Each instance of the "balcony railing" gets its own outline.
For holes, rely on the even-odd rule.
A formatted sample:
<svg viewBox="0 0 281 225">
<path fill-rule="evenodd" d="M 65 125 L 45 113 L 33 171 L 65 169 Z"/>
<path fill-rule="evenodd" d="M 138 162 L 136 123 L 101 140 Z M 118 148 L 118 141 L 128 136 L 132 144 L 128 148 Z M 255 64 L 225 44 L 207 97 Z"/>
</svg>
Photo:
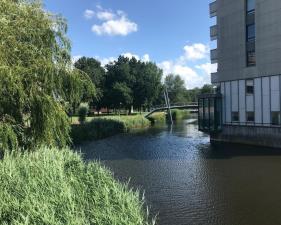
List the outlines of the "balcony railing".
<svg viewBox="0 0 281 225">
<path fill-rule="evenodd" d="M 212 54 L 210 54 L 211 56 L 211 63 L 213 64 L 218 63 L 218 50 L 216 49 L 212 49 L 210 53 Z"/>
<path fill-rule="evenodd" d="M 210 18 L 211 16 L 211 18 L 216 16 L 217 14 L 217 1 L 215 1 L 209 4 Z"/>
<path fill-rule="evenodd" d="M 215 40 L 217 40 L 218 32 L 218 26 L 216 25 L 212 26 L 210 28 L 210 36 L 212 41 Z"/>
</svg>

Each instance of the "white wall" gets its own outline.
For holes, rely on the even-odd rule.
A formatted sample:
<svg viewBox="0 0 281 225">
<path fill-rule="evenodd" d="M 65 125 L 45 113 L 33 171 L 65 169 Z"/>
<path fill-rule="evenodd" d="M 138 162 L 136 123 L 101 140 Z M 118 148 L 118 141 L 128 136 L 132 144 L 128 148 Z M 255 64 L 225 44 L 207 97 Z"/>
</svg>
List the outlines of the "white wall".
<svg viewBox="0 0 281 225">
<path fill-rule="evenodd" d="M 270 78 L 271 86 L 271 111 L 280 111 L 280 101 L 279 84 L 280 84 L 279 80 L 279 76 L 273 76 Z"/>
<path fill-rule="evenodd" d="M 231 84 L 231 96 L 232 108 L 232 112 L 238 112 L 239 110 L 239 106 L 238 91 L 238 81 L 232 81 Z"/>
<path fill-rule="evenodd" d="M 270 86 L 269 77 L 263 77 L 262 80 L 262 95 L 263 113 L 263 123 L 266 124 L 270 124 Z"/>
<path fill-rule="evenodd" d="M 246 121 L 246 112 L 255 111 L 255 124 L 258 125 L 265 124 L 263 125 L 267 126 L 271 124 L 271 112 L 274 111 L 281 112 L 281 98 L 280 100 L 281 92 L 281 80 L 280 76 L 273 76 L 269 77 L 255 78 L 254 81 L 254 95 L 246 95 L 246 80 L 223 82 L 221 84 L 221 92 L 223 96 L 223 111 L 222 115 L 223 119 L 223 123 L 232 123 L 232 112 L 236 112 L 239 111 L 239 120 L 243 125 Z"/>
<path fill-rule="evenodd" d="M 226 123 L 231 123 L 231 107 L 232 109 L 231 102 L 231 87 L 230 82 L 225 82 L 225 99 L 226 119 Z"/>
<path fill-rule="evenodd" d="M 254 93 L 254 98 L 255 116 L 255 123 L 258 124 L 262 124 L 262 94 L 261 89 L 262 91 L 261 84 L 261 78 L 257 78 L 255 79 L 254 80 L 254 88 L 255 86 Z"/>
<path fill-rule="evenodd" d="M 245 123 L 246 121 L 246 112 L 245 114 L 246 109 L 245 106 L 246 108 L 245 101 L 245 80 L 239 80 L 239 118 L 241 123 Z"/>
</svg>

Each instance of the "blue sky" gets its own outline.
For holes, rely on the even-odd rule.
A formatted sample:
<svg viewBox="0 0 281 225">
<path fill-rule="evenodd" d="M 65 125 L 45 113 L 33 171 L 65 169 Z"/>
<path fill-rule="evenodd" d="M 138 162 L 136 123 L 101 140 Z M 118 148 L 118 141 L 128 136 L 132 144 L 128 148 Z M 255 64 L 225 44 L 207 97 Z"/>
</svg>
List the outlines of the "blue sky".
<svg viewBox="0 0 281 225">
<path fill-rule="evenodd" d="M 46 9 L 51 12 L 61 14 L 67 19 L 69 27 L 68 35 L 72 42 L 72 55 L 75 60 L 82 56 L 94 57 L 100 60 L 103 64 L 115 59 L 122 54 L 130 57 L 135 56 L 140 59 L 145 61 L 149 60 L 155 62 L 163 69 L 165 74 L 172 73 L 177 73 L 184 79 L 188 88 L 192 88 L 210 82 L 210 71 L 214 69 L 209 62 L 209 48 L 213 45 L 209 40 L 209 26 L 214 22 L 209 19 L 208 8 L 209 0 L 116 0 L 43 0 Z"/>
</svg>

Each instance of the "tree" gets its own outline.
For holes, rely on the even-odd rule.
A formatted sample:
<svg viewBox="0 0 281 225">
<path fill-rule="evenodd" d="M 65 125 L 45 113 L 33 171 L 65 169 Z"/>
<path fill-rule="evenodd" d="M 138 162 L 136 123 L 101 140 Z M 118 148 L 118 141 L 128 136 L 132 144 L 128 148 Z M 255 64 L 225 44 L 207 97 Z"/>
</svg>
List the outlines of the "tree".
<svg viewBox="0 0 281 225">
<path fill-rule="evenodd" d="M 84 72 L 89 76 L 96 88 L 96 96 L 91 101 L 92 105 L 99 109 L 102 107 L 102 98 L 104 94 L 105 77 L 106 73 L 104 67 L 102 67 L 100 62 L 97 60 L 93 58 L 82 57 L 77 61 L 75 62 L 74 67 Z"/>
<path fill-rule="evenodd" d="M 116 106 L 115 102 L 116 100 L 115 92 L 111 91 L 115 84 L 118 83 L 118 84 L 122 83 L 123 87 L 122 90 L 126 90 L 126 94 L 130 93 L 130 97 L 131 101 L 124 102 L 122 102 L 123 106 L 127 106 L 125 107 L 130 110 L 132 105 L 136 108 L 141 109 L 142 106 L 150 107 L 154 103 L 158 97 L 162 86 L 161 81 L 163 72 L 155 64 L 150 62 L 148 63 L 142 62 L 133 57 L 132 59 L 127 58 L 121 55 L 116 62 L 106 65 L 107 72 L 105 84 L 105 89 L 108 94 L 105 94 L 105 102 L 109 107 Z M 130 102 L 130 106 L 126 103 Z"/>
<path fill-rule="evenodd" d="M 169 94 L 170 101 L 173 103 L 183 103 L 188 101 L 187 96 L 187 88 L 186 90 L 184 79 L 183 81 L 179 75 L 170 74 L 168 75 L 167 75 L 164 82 Z"/>
<path fill-rule="evenodd" d="M 16 1 L 6 0 L 2 0 L 0 6 L 0 81 L 0 151 L 18 146 L 31 147 L 29 146 L 48 145 L 65 146 L 70 140 L 69 134 L 70 126 L 66 113 L 66 105 L 80 100 L 84 95 L 85 88 L 90 95 L 94 94 L 94 87 L 89 84 L 89 77 L 82 76 L 81 72 L 71 68 L 70 43 L 66 36 L 67 28 L 65 20 L 59 16 L 46 13 L 40 2 L 27 0 Z"/>
</svg>

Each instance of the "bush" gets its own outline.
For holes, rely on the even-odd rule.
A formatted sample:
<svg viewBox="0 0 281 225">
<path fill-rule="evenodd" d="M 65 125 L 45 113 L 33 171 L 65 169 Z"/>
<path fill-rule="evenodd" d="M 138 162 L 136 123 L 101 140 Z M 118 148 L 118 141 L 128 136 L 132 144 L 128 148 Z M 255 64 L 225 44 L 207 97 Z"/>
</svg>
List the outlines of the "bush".
<svg viewBox="0 0 281 225">
<path fill-rule="evenodd" d="M 78 117 L 78 119 L 80 123 L 81 124 L 85 123 L 87 115 L 88 115 L 88 111 L 89 111 L 88 107 L 84 106 L 80 106 L 82 107 L 79 107 L 78 112 L 79 119 Z"/>
<path fill-rule="evenodd" d="M 189 111 L 185 110 L 174 109 L 172 110 L 171 111 L 173 121 L 182 120 L 180 119 L 185 119 L 189 118 L 190 114 Z M 167 121 L 169 118 L 170 120 L 170 116 L 168 113 L 166 116 Z"/>
<path fill-rule="evenodd" d="M 162 123 L 166 121 L 166 114 L 163 112 L 157 112 L 155 113 L 154 113 L 148 117 L 149 120 L 154 123 L 158 122 L 162 122 Z"/>
<path fill-rule="evenodd" d="M 127 186 L 115 181 L 111 173 L 98 163 L 84 163 L 79 155 L 68 149 L 59 150 L 55 149 L 40 148 L 36 152 L 24 153 L 14 152 L 6 154 L 0 164 L 0 218 L 1 224 L 16 224 L 20 225 L 27 224 L 31 225 L 40 224 L 60 225 L 64 224 L 75 225 L 79 224 L 88 225 L 93 224 L 144 225 L 150 224 L 147 216 L 143 208 L 143 199 L 140 199 L 139 193 L 131 190 Z"/>
<path fill-rule="evenodd" d="M 72 130 L 71 134 L 72 138 L 74 144 L 78 144 L 84 142 L 82 141 L 87 141 L 96 140 L 112 136 L 121 133 L 128 133 L 131 129 L 142 128 L 147 127 L 151 125 L 150 121 L 142 116 L 138 115 L 139 116 L 114 116 L 102 117 L 96 118 L 89 122 L 84 123 L 79 125 L 75 124 L 72 125 Z"/>
</svg>

